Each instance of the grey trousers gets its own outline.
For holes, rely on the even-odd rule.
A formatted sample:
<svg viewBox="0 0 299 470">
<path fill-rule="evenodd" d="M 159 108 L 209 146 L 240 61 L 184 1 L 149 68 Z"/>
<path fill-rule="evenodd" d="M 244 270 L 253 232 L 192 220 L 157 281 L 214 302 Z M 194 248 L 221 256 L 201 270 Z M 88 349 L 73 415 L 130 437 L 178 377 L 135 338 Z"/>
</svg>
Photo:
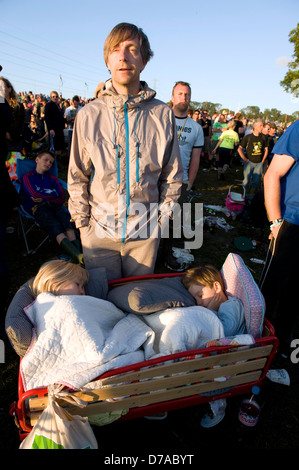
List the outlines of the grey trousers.
<svg viewBox="0 0 299 470">
<path fill-rule="evenodd" d="M 143 240 L 133 239 L 123 242 L 120 240 L 115 240 L 108 238 L 99 238 L 96 234 L 95 226 L 90 225 L 80 231 L 81 240 L 83 251 L 84 264 L 87 270 L 99 267 L 106 267 L 107 275 L 108 280 L 119 279 L 119 278 L 144 275 L 154 273 L 155 264 L 160 241 L 160 238 L 150 238 Z"/>
</svg>

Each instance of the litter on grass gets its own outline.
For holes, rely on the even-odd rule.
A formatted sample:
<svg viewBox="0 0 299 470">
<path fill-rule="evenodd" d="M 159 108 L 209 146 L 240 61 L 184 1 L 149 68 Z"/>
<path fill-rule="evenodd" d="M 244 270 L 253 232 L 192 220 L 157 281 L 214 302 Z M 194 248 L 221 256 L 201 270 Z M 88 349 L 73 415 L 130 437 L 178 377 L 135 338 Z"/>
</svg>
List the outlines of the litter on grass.
<svg viewBox="0 0 299 470">
<path fill-rule="evenodd" d="M 284 369 L 271 369 L 267 372 L 266 376 L 273 382 L 289 386 L 290 384 L 290 378 L 288 372 Z"/>
</svg>

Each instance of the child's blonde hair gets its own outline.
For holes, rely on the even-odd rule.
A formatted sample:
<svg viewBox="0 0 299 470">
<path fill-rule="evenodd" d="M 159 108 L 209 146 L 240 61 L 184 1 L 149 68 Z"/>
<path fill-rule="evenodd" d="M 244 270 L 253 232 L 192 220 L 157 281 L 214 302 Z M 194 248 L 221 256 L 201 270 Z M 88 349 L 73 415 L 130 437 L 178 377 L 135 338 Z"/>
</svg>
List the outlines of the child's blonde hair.
<svg viewBox="0 0 299 470">
<path fill-rule="evenodd" d="M 36 296 L 44 292 L 49 292 L 56 295 L 58 290 L 66 283 L 77 280 L 82 281 L 85 286 L 89 279 L 89 273 L 79 265 L 61 260 L 53 260 L 45 263 L 41 266 L 36 276 L 31 280 L 29 284 L 34 296 Z"/>
<path fill-rule="evenodd" d="M 223 291 L 225 290 L 224 285 L 223 279 L 220 272 L 213 266 L 209 265 L 201 266 L 192 268 L 188 270 L 183 274 L 182 281 L 183 285 L 188 289 L 193 284 L 204 285 L 202 286 L 213 288 L 215 281 L 219 282 Z"/>
<path fill-rule="evenodd" d="M 234 129 L 236 127 L 236 123 L 235 120 L 232 120 L 227 123 L 227 128 L 230 129 Z"/>
</svg>

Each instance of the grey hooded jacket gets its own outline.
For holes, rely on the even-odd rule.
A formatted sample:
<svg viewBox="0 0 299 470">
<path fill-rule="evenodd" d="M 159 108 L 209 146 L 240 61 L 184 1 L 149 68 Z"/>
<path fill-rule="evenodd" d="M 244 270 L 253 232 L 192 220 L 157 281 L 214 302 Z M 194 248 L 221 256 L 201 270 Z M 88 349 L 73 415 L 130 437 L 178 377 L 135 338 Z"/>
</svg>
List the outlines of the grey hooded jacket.
<svg viewBox="0 0 299 470">
<path fill-rule="evenodd" d="M 93 224 L 103 228 L 107 237 L 115 239 L 147 238 L 150 225 L 155 222 L 156 209 L 166 214 L 178 200 L 183 176 L 182 167 L 173 111 L 170 107 L 155 98 L 156 93 L 148 87 L 145 82 L 140 82 L 141 88 L 138 96 L 118 95 L 112 86 L 112 81 L 108 80 L 105 84 L 101 97 L 84 106 L 77 114 L 74 126 L 68 173 L 69 210 L 77 228 Z"/>
</svg>

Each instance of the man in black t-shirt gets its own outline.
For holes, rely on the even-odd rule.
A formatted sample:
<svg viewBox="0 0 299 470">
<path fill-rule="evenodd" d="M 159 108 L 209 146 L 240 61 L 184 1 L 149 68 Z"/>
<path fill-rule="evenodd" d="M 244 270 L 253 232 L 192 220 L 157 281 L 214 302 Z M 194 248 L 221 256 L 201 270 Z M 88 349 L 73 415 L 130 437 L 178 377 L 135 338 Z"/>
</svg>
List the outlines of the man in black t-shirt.
<svg viewBox="0 0 299 470">
<path fill-rule="evenodd" d="M 45 106 L 45 120 L 49 136 L 52 136 L 54 141 L 55 154 L 60 155 L 65 148 L 64 137 L 65 121 L 63 113 L 59 105 L 59 94 L 55 91 L 50 92 L 50 100 Z"/>
<path fill-rule="evenodd" d="M 243 171 L 244 175 L 243 184 L 246 190 L 251 189 L 253 193 L 256 191 L 260 182 L 263 170 L 263 166 L 268 154 L 268 138 L 262 133 L 263 125 L 263 121 L 259 119 L 255 121 L 252 133 L 245 136 L 242 140 L 238 148 L 238 152 L 242 160 L 245 162 Z"/>
<path fill-rule="evenodd" d="M 236 125 L 235 126 L 235 131 L 239 135 L 240 141 L 243 136 L 244 136 L 244 132 L 243 123 L 241 120 L 241 114 L 242 113 L 238 112 L 234 114 L 233 120 L 234 120 Z"/>
<path fill-rule="evenodd" d="M 210 156 L 211 148 L 212 124 L 210 119 L 208 119 L 208 113 L 205 109 L 200 116 L 202 116 L 200 120 L 198 122 L 202 127 L 204 135 L 204 156 L 207 161 L 206 163 L 210 163 L 213 157 L 214 156 Z"/>
</svg>

